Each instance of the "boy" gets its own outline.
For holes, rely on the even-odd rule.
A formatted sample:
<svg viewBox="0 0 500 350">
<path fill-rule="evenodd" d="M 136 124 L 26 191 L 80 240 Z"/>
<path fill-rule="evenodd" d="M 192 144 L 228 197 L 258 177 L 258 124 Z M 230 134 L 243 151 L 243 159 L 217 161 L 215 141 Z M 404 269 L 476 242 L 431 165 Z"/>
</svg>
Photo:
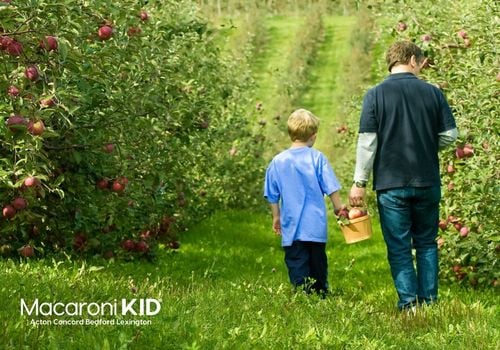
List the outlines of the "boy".
<svg viewBox="0 0 500 350">
<path fill-rule="evenodd" d="M 324 199 L 325 194 L 330 197 L 336 213 L 343 207 L 339 194 L 340 186 L 326 157 L 320 152 L 312 147 L 315 142 L 320 121 L 310 112 L 304 109 L 298 109 L 291 114 L 287 122 L 288 132 L 292 142 L 291 147 L 275 156 L 268 166 L 265 179 L 264 196 L 271 205 L 273 220 L 273 229 L 277 234 L 282 236 L 282 244 L 285 254 L 285 259 L 291 283 L 296 287 L 302 287 L 308 292 L 314 291 L 323 294 L 327 293 L 328 288 L 327 277 L 327 260 L 325 248 L 327 239 L 327 224 L 326 207 Z"/>
</svg>

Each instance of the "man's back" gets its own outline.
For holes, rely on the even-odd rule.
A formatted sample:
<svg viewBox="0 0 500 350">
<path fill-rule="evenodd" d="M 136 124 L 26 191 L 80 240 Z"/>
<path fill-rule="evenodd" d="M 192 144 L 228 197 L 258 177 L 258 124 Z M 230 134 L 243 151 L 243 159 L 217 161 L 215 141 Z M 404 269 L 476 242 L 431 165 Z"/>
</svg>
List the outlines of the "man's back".
<svg viewBox="0 0 500 350">
<path fill-rule="evenodd" d="M 389 76 L 380 84 L 368 91 L 365 97 L 359 132 L 376 132 L 378 145 L 374 165 L 374 185 L 376 190 L 403 187 L 423 187 L 440 185 L 438 153 L 439 143 L 439 133 L 454 127 L 454 123 L 452 113 L 441 91 L 435 87 L 419 79 L 411 73 L 397 73 Z"/>
</svg>

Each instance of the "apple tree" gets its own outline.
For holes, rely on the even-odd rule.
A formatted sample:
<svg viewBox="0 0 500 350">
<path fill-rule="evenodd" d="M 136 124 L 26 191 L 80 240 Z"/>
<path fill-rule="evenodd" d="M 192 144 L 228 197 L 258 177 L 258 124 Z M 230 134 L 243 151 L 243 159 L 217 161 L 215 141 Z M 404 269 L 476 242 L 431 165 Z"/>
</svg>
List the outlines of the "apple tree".
<svg viewBox="0 0 500 350">
<path fill-rule="evenodd" d="M 93 254 L 133 256 L 151 256 L 158 241 L 163 241 L 173 248 L 179 247 L 177 236 L 188 226 L 217 208 L 252 203 L 262 169 L 261 155 L 264 142 L 261 129 L 251 124 L 248 115 L 252 82 L 242 63 L 222 57 L 212 40 L 206 23 L 197 16 L 192 4 L 186 1 L 151 1 L 143 3 L 128 0 L 115 3 L 96 1 L 40 1 L 0 2 L 0 117 L 0 203 L 3 212 L 0 221 L 0 246 L 4 255 L 27 251 L 40 255 L 48 251 L 71 250 L 77 254 Z"/>
</svg>

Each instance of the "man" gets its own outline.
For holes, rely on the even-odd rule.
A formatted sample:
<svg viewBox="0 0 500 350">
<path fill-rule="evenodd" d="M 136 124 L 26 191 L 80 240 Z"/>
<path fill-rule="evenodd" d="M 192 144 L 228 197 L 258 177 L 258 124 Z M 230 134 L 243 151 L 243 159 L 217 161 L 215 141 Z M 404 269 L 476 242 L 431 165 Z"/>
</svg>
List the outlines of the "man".
<svg viewBox="0 0 500 350">
<path fill-rule="evenodd" d="M 417 305 L 435 302 L 438 296 L 438 254 L 436 240 L 439 217 L 439 203 L 441 196 L 438 151 L 457 140 L 457 131 L 454 117 L 444 96 L 438 88 L 417 78 L 426 61 L 421 49 L 413 43 L 404 41 L 393 44 L 386 53 L 386 60 L 390 74 L 383 82 L 368 90 L 364 98 L 361 114 L 354 181 L 349 197 L 351 206 L 361 206 L 364 201 L 366 184 L 373 169 L 373 187 L 377 195 L 377 203 L 392 276 L 399 297 L 398 306 L 400 310 L 413 308 Z M 413 263 L 412 246 L 416 251 L 416 271 Z"/>
</svg>

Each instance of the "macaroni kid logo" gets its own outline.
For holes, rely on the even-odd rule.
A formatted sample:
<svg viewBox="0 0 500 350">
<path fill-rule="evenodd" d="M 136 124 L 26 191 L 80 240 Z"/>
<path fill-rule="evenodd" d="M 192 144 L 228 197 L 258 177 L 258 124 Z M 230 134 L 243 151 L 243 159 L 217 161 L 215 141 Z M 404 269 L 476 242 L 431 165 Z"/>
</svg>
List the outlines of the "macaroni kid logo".
<svg viewBox="0 0 500 350">
<path fill-rule="evenodd" d="M 93 302 L 40 302 L 38 298 L 30 304 L 24 299 L 20 299 L 20 312 L 22 316 L 33 316 L 38 317 L 42 316 L 52 318 L 47 320 L 33 319 L 30 321 L 34 325 L 119 325 L 135 324 L 133 325 L 144 325 L 151 324 L 151 320 L 125 320 L 121 318 L 112 319 L 108 317 L 134 316 L 145 316 L 149 317 L 157 315 L 161 309 L 161 305 L 159 300 L 150 298 L 144 299 L 124 299 L 101 303 Z M 106 319 L 83 319 L 86 317 L 106 317 Z M 58 319 L 53 317 L 64 317 L 64 319 Z"/>
</svg>

